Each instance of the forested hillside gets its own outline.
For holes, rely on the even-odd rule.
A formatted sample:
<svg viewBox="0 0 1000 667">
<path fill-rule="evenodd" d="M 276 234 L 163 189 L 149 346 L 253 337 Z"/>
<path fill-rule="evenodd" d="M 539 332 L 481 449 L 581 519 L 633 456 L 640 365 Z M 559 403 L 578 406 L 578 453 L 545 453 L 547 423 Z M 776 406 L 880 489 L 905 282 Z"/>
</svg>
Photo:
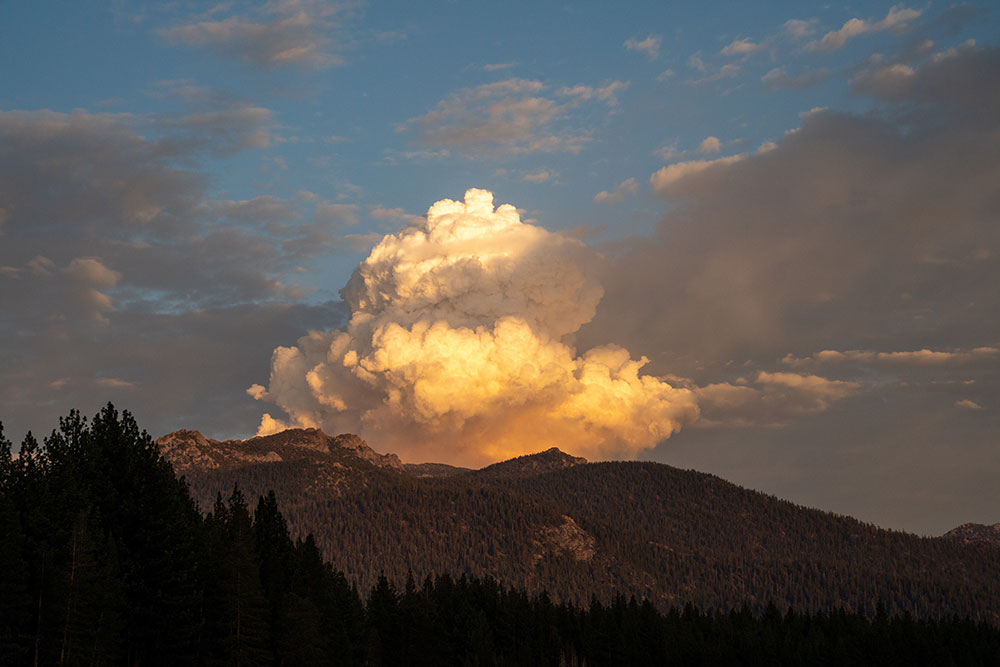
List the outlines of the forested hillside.
<svg viewBox="0 0 1000 667">
<path fill-rule="evenodd" d="M 990 665 L 1000 660 L 1000 630 L 993 624 L 955 618 L 927 619 L 888 615 L 881 605 L 873 617 L 838 609 L 812 614 L 767 606 L 757 615 L 748 607 L 706 614 L 689 605 L 662 613 L 649 602 L 617 595 L 603 603 L 595 594 L 586 605 L 557 604 L 547 592 L 528 593 L 487 578 L 443 571 L 415 580 L 410 573 L 399 587 L 383 576 L 362 592 L 324 560 L 312 536 L 293 540 L 274 493 L 251 502 L 237 486 L 200 514 L 185 485 L 127 412 L 120 414 L 110 405 L 89 422 L 73 412 L 41 443 L 28 434 L 16 458 L 0 430 L 0 665 L 541 665 L 802 664 L 820 661 L 831 665 L 914 664 Z M 514 491 L 494 489 L 498 499 Z"/>
<path fill-rule="evenodd" d="M 890 612 L 934 616 L 957 613 L 996 622 L 1000 617 L 1000 562 L 995 545 L 939 538 L 930 539 L 878 528 L 850 518 L 803 507 L 737 486 L 711 475 L 645 462 L 589 463 L 555 449 L 497 464 L 478 471 L 445 470 L 443 477 L 407 474 L 428 468 L 398 466 L 380 459 L 366 447 L 361 458 L 338 446 L 339 438 L 325 438 L 326 451 L 316 449 L 317 431 L 293 431 L 239 443 L 218 443 L 224 452 L 244 452 L 244 460 L 231 453 L 218 466 L 190 465 L 183 469 L 202 508 L 237 483 L 253 496 L 274 489 L 295 535 L 313 533 L 324 554 L 364 589 L 373 585 L 381 572 L 400 586 L 409 572 L 444 571 L 498 579 L 506 585 L 549 591 L 557 600 L 586 604 L 593 593 L 607 601 L 618 592 L 650 600 L 662 610 L 688 601 L 705 608 L 728 608 L 745 604 L 759 612 L 772 600 L 781 607 L 817 611 L 843 607 L 872 615 L 881 600 Z M 184 450 L 177 441 L 168 455 L 171 459 Z"/>
</svg>

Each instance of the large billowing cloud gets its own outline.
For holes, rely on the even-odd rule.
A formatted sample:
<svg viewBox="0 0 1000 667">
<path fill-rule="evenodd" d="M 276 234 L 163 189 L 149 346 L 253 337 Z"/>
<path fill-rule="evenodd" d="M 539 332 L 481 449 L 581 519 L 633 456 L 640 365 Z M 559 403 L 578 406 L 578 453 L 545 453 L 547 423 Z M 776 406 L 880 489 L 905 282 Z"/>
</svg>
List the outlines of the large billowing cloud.
<svg viewBox="0 0 1000 667">
<path fill-rule="evenodd" d="M 558 446 L 589 457 L 632 456 L 659 443 L 699 415 L 694 393 L 640 372 L 646 361 L 615 345 L 600 345 L 578 355 L 571 342 L 574 333 L 593 317 L 604 292 L 593 273 L 599 258 L 580 242 L 521 221 L 513 205 L 494 206 L 490 191 L 471 189 L 463 202 L 443 200 L 434 204 L 420 223 L 381 240 L 341 292 L 352 313 L 346 329 L 311 333 L 293 346 L 274 350 L 269 388 L 255 385 L 248 390 L 254 397 L 275 403 L 288 414 L 287 422 L 264 415 L 260 432 L 274 431 L 289 425 L 316 426 L 335 432 L 355 430 L 411 460 L 438 460 L 475 464 Z"/>
</svg>

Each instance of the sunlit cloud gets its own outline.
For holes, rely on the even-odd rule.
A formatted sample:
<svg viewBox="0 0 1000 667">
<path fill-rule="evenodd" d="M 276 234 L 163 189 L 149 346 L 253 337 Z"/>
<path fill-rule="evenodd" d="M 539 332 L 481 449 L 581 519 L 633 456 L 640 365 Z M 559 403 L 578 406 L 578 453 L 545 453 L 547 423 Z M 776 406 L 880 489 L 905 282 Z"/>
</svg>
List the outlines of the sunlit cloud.
<svg viewBox="0 0 1000 667">
<path fill-rule="evenodd" d="M 729 427 L 770 427 L 781 426 L 794 419 L 827 411 L 835 404 L 861 390 L 863 386 L 857 382 L 828 379 L 819 375 L 761 371 L 751 380 L 745 379 L 735 382 L 714 383 L 694 389 L 702 412 L 702 418 L 698 424 L 700 428 L 724 426 Z"/>
<path fill-rule="evenodd" d="M 708 136 L 699 143 L 699 152 L 706 154 L 715 154 L 720 152 L 721 148 L 721 142 L 716 136 Z"/>
<path fill-rule="evenodd" d="M 640 371 L 647 361 L 616 345 L 601 345 L 579 354 L 565 339 L 592 318 L 603 292 L 593 273 L 597 257 L 580 242 L 522 221 L 512 205 L 493 207 L 491 192 L 469 189 L 463 202 L 441 200 L 431 207 L 423 224 L 382 238 L 341 292 L 353 313 L 346 329 L 309 333 L 294 346 L 274 350 L 269 386 L 253 385 L 248 391 L 254 398 L 278 405 L 288 417 L 263 416 L 259 432 L 267 433 L 289 426 L 316 426 L 332 432 L 357 431 L 410 460 L 436 460 L 477 464 L 560 445 L 587 457 L 635 456 L 698 418 L 695 394 Z"/>
<path fill-rule="evenodd" d="M 902 29 L 922 14 L 922 10 L 908 9 L 899 4 L 891 7 L 886 17 L 879 21 L 875 21 L 853 18 L 844 23 L 840 29 L 826 33 L 823 37 L 808 44 L 806 49 L 816 52 L 828 52 L 840 49 L 851 39 L 863 34 L 893 29 Z"/>
<path fill-rule="evenodd" d="M 740 161 L 746 157 L 740 154 L 709 160 L 699 160 L 680 162 L 666 166 L 655 172 L 650 178 L 650 183 L 653 191 L 659 194 L 668 195 L 688 177 L 715 169 L 720 169 Z"/>
<path fill-rule="evenodd" d="M 782 361 L 787 365 L 798 368 L 822 365 L 856 362 L 875 363 L 885 365 L 916 366 L 938 366 L 962 364 L 992 360 L 1000 360 L 1000 349 L 988 345 L 967 350 L 931 350 L 926 348 L 917 350 L 884 352 L 869 350 L 822 350 L 806 357 L 796 357 L 788 354 Z"/>
<path fill-rule="evenodd" d="M 763 51 L 767 49 L 767 45 L 763 43 L 756 43 L 749 39 L 744 38 L 733 41 L 721 50 L 721 54 L 726 56 L 749 55 Z"/>
</svg>

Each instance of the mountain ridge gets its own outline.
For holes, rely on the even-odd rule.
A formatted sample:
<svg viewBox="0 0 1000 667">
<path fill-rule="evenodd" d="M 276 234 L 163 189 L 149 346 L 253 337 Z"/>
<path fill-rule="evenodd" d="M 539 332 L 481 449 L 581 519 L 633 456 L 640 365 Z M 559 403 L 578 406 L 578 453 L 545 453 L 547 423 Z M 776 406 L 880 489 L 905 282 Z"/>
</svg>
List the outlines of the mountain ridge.
<svg viewBox="0 0 1000 667">
<path fill-rule="evenodd" d="M 827 609 L 843 606 L 873 613 L 880 599 L 890 612 L 930 615 L 955 613 L 1000 622 L 1000 564 L 991 545 L 945 538 L 924 538 L 881 528 L 744 489 L 715 476 L 650 462 L 589 462 L 557 450 L 549 450 L 470 471 L 441 464 L 394 464 L 391 455 L 378 454 L 358 437 L 328 436 L 312 429 L 243 441 L 242 457 L 215 467 L 199 465 L 200 457 L 185 455 L 182 441 L 197 449 L 218 446 L 189 432 L 160 443 L 166 459 L 187 462 L 184 474 L 200 507 L 209 509 L 218 493 L 226 497 L 237 483 L 251 498 L 273 489 L 293 531 L 300 536 L 311 532 L 326 555 L 364 589 L 382 573 L 401 584 L 410 570 L 418 575 L 447 572 L 489 577 L 530 590 L 546 589 L 557 599 L 587 603 L 592 593 L 606 599 L 617 592 L 630 593 L 665 607 L 690 601 L 704 608 L 748 605 L 759 610 L 770 600 L 799 609 Z M 241 441 L 229 441 L 217 447 L 230 453 Z"/>
</svg>

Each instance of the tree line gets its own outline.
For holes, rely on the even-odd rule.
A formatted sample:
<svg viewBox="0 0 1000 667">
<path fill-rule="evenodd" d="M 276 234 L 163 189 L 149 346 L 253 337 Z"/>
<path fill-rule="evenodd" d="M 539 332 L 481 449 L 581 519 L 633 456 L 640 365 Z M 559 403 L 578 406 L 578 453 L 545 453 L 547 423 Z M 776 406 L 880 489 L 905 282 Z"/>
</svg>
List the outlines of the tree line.
<svg viewBox="0 0 1000 667">
<path fill-rule="evenodd" d="M 547 592 L 505 586 L 490 578 L 449 572 L 398 583 L 383 575 L 364 592 L 326 561 L 312 536 L 293 538 L 273 492 L 250 501 L 238 486 L 202 514 L 188 490 L 130 414 L 108 405 L 89 421 L 74 410 L 41 443 L 29 432 L 15 457 L 0 424 L 0 665 L 528 665 L 801 664 L 820 660 L 828 664 L 996 664 L 1000 659 L 1000 630 L 993 625 L 956 617 L 916 618 L 908 614 L 890 616 L 880 607 L 874 616 L 840 610 L 801 614 L 769 605 L 757 614 L 747 606 L 727 611 L 701 610 L 689 605 L 663 612 L 647 601 L 621 595 L 604 601 L 593 595 L 588 605 L 553 600 Z"/>
</svg>

